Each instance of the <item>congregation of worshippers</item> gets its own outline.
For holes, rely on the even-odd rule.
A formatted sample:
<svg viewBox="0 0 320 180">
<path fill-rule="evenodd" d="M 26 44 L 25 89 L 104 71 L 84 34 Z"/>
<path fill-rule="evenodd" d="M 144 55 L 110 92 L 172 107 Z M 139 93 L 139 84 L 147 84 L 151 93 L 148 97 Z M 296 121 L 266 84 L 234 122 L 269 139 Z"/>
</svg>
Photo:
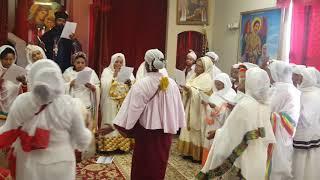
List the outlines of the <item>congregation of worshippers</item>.
<svg viewBox="0 0 320 180">
<path fill-rule="evenodd" d="M 320 73 L 316 67 L 291 63 L 285 60 L 263 59 L 259 64 L 247 61 L 236 62 L 226 71 L 219 69 L 219 53 L 212 48 L 202 53 L 189 48 L 184 55 L 184 68 L 171 73 L 167 66 L 169 59 L 165 58 L 165 53 L 154 47 L 145 51 L 144 60 L 137 69 L 126 66 L 126 54 L 121 52 L 114 53 L 110 58 L 110 64 L 105 65 L 101 75 L 90 66 L 87 52 L 83 51 L 76 35 L 72 33 L 68 39 L 60 37 L 68 17 L 68 13 L 60 11 L 55 14 L 55 27 L 43 34 L 39 44 L 28 44 L 24 51 L 28 60 L 27 66 L 21 67 L 15 63 L 19 57 L 14 46 L 9 44 L 0 46 L 0 169 L 4 172 L 9 172 L 12 179 L 23 180 L 34 180 L 57 179 L 74 180 L 76 176 L 76 163 L 95 156 L 101 152 L 128 153 L 132 153 L 131 179 L 142 180 L 153 180 L 164 179 L 171 150 L 176 149 L 182 161 L 188 161 L 195 165 L 201 165 L 201 169 L 194 175 L 195 179 L 203 180 L 207 179 L 290 180 L 313 180 L 320 179 L 320 112 Z"/>
</svg>

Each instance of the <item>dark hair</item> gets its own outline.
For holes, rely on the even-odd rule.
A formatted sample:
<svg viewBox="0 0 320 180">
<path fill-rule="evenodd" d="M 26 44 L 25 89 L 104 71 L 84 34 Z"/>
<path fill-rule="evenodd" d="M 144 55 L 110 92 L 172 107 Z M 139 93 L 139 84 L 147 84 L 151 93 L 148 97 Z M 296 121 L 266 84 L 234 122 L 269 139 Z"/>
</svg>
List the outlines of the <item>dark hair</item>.
<svg viewBox="0 0 320 180">
<path fill-rule="evenodd" d="M 7 54 L 11 54 L 10 53 L 15 55 L 15 51 L 10 48 L 5 48 L 5 49 L 0 55 L 0 59 L 4 59 L 7 55 Z"/>
</svg>

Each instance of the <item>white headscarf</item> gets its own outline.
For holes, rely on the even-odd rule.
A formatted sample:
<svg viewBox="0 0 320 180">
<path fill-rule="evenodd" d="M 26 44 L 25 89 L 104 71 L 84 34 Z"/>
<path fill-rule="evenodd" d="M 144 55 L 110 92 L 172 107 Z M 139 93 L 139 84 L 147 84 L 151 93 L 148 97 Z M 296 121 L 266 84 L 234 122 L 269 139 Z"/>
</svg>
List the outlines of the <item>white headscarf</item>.
<svg viewBox="0 0 320 180">
<path fill-rule="evenodd" d="M 197 55 L 196 54 L 193 50 L 189 50 L 189 54 L 188 52 L 187 57 L 188 57 L 194 60 L 194 62 L 197 58 Z"/>
<path fill-rule="evenodd" d="M 204 55 L 210 58 L 214 63 L 217 62 L 218 62 L 219 58 L 219 57 L 216 53 L 212 51 L 213 52 L 208 52 Z"/>
<path fill-rule="evenodd" d="M 275 82 L 279 82 L 288 83 L 292 84 L 292 70 L 291 66 L 287 63 L 283 61 L 282 61 L 275 60 L 270 63 L 269 67 L 272 78 Z"/>
<path fill-rule="evenodd" d="M 59 67 L 56 63 L 51 60 L 46 60 L 38 61 L 34 63 L 33 67 L 31 68 L 30 73 L 28 79 L 30 79 L 30 84 L 31 91 L 34 96 L 35 100 L 39 102 L 41 104 L 47 104 L 51 102 L 55 99 L 60 95 L 64 94 L 64 82 L 61 71 Z"/>
<path fill-rule="evenodd" d="M 43 57 L 43 59 L 47 59 L 46 55 L 43 49 L 40 47 L 36 45 L 28 45 L 26 48 L 27 59 L 29 63 L 30 64 L 34 63 L 34 61 L 32 57 L 32 53 L 36 51 L 40 51 Z"/>
<path fill-rule="evenodd" d="M 152 49 L 148 50 L 145 54 L 145 62 L 147 62 L 149 66 L 150 71 L 152 69 L 152 65 L 155 66 L 153 67 L 159 70 L 165 68 L 164 56 L 162 52 L 160 50 L 156 49 Z"/>
<path fill-rule="evenodd" d="M 8 48 L 14 51 L 15 57 L 13 64 L 16 62 L 17 57 L 16 52 L 14 48 L 8 45 L 4 45 L 0 47 L 0 54 L 6 49 Z M 0 61 L 0 66 L 1 70 L 5 70 L 8 68 L 4 68 L 2 64 L 2 61 Z"/>
<path fill-rule="evenodd" d="M 314 67 L 308 67 L 307 69 L 311 74 L 312 72 L 312 75 L 316 81 L 317 86 L 319 86 L 320 84 L 320 72 Z"/>
<path fill-rule="evenodd" d="M 239 63 L 238 68 L 241 64 L 242 65 L 246 67 L 248 69 L 259 67 L 258 65 L 252 63 L 246 62 L 242 62 L 244 63 Z"/>
<path fill-rule="evenodd" d="M 302 65 L 290 64 L 292 68 L 292 73 L 301 75 L 302 68 L 303 69 L 307 67 L 303 65 Z"/>
<path fill-rule="evenodd" d="M 223 83 L 224 84 L 224 88 L 221 90 L 215 90 L 215 95 L 217 95 L 223 98 L 229 102 L 234 102 L 234 99 L 237 94 L 236 93 L 232 88 L 232 84 L 229 75 L 225 73 L 220 73 L 215 77 L 214 81 L 217 80 Z"/>
<path fill-rule="evenodd" d="M 317 85 L 317 80 L 311 69 L 305 68 L 301 70 L 301 74 L 303 78 L 302 81 L 301 85 L 299 87 L 300 90 L 303 91 L 307 90 L 309 88 L 313 87 Z"/>
<path fill-rule="evenodd" d="M 111 56 L 111 61 L 108 67 L 113 73 L 114 69 L 114 63 L 118 60 L 116 59 L 121 58 L 123 61 L 123 66 L 127 65 L 126 64 L 126 62 L 124 54 L 120 53 L 116 53 Z"/>
<path fill-rule="evenodd" d="M 270 94 L 270 80 L 268 75 L 267 72 L 257 67 L 256 68 L 252 68 L 247 70 L 246 73 L 245 90 L 246 94 L 252 97 L 258 101 L 259 102 L 263 104 L 267 103 L 268 97 Z"/>
</svg>

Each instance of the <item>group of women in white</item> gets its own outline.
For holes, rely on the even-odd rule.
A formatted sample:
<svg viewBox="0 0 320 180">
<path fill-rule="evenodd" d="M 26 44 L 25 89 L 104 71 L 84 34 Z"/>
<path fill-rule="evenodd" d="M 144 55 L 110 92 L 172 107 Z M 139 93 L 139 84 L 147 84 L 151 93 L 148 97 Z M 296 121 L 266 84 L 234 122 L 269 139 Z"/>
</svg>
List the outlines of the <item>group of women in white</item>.
<svg viewBox="0 0 320 180">
<path fill-rule="evenodd" d="M 191 49 L 186 58 L 186 66 L 184 70 L 187 84 L 179 86 L 185 111 L 186 127 L 181 129 L 178 142 L 178 152 L 185 158 L 197 162 L 202 162 L 203 168 L 197 176 L 198 179 L 232 178 L 237 177 L 251 180 L 268 179 L 276 180 L 297 179 L 318 179 L 320 172 L 316 170 L 320 163 L 320 112 L 318 108 L 320 104 L 320 74 L 318 70 L 312 67 L 290 64 L 283 61 L 273 60 L 263 67 L 248 63 L 240 63 L 232 66 L 231 76 L 223 72 L 215 65 L 219 58 L 215 52 L 209 52 L 199 58 Z M 14 48 L 7 46 L 0 46 L 0 148 L 10 147 L 10 160 L 14 167 L 16 179 L 58 179 L 74 179 L 75 158 L 72 150 L 77 149 L 85 151 L 92 142 L 92 132 L 96 131 L 98 126 L 103 127 L 113 128 L 113 121 L 133 83 L 143 78 L 146 72 L 144 62 L 140 65 L 136 77 L 132 74 L 126 82 L 120 82 L 117 77 L 122 67 L 126 66 L 125 56 L 121 53 L 117 53 L 112 56 L 110 65 L 104 69 L 100 79 L 93 69 L 87 66 L 87 55 L 82 52 L 75 53 L 72 57 L 72 66 L 62 74 L 58 66 L 51 60 L 46 60 L 45 54 L 41 48 L 30 44 L 27 49 L 29 64 L 26 68 L 27 76 L 18 76 L 15 82 L 4 79 L 4 75 L 11 66 L 15 66 L 16 54 Z M 84 71 L 91 71 L 90 81 L 83 84 L 77 82 L 78 74 Z M 98 125 L 98 112 L 100 108 L 102 116 L 102 123 Z M 159 72 L 165 76 L 169 75 L 164 67 Z M 109 136 L 121 136 L 115 129 Z M 3 150 L 1 154 L 7 154 L 8 150 Z"/>
<path fill-rule="evenodd" d="M 230 76 L 218 70 L 214 65 L 218 59 L 216 53 L 210 52 L 199 59 L 191 49 L 186 58 L 185 74 L 187 81 L 186 86 L 181 86 L 187 126 L 181 130 L 178 145 L 178 150 L 183 157 L 198 162 L 202 161 L 202 171 L 197 175 L 197 179 L 211 179 L 220 178 L 225 179 L 242 178 L 252 180 L 262 179 L 281 180 L 294 179 L 298 180 L 309 179 L 318 179 L 320 174 L 315 167 L 319 167 L 320 147 L 320 113 L 317 109 L 319 105 L 320 91 L 319 86 L 320 74 L 318 70 L 313 67 L 308 67 L 301 65 L 290 64 L 284 61 L 272 60 L 260 67 L 250 63 L 239 63 L 232 66 Z"/>
<path fill-rule="evenodd" d="M 104 69 L 100 79 L 93 69 L 87 66 L 87 57 L 85 53 L 81 52 L 75 53 L 72 57 L 72 66 L 67 69 L 62 73 L 58 66 L 52 60 L 47 60 L 44 52 L 41 47 L 33 45 L 28 45 L 26 51 L 29 62 L 29 64 L 26 68 L 26 75 L 16 78 L 17 83 L 4 78 L 5 74 L 10 67 L 15 66 L 16 54 L 14 47 L 5 45 L 0 47 L 1 72 L 0 85 L 0 116 L 1 120 L 0 135 L 1 160 L 8 154 L 11 158 L 9 162 L 10 169 L 14 170 L 13 175 L 18 179 L 54 179 L 61 177 L 60 179 L 75 179 L 75 157 L 74 149 L 82 150 L 83 159 L 95 154 L 95 152 L 92 133 L 96 131 L 99 125 L 102 128 L 113 128 L 112 122 L 118 111 L 132 84 L 136 81 L 133 75 L 125 82 L 118 81 L 117 77 L 121 68 L 126 65 L 125 56 L 121 53 L 117 53 L 112 56 L 110 65 Z M 78 74 L 84 71 L 89 71 L 91 75 L 90 81 L 83 83 L 77 83 Z M 137 73 L 138 78 L 143 78 L 146 72 L 143 63 Z M 98 110 L 101 109 L 102 121 L 98 126 Z M 109 136 L 121 136 L 116 130 Z M 161 73 L 167 75 L 167 71 L 162 68 Z M 37 149 L 46 150 L 40 152 Z M 66 173 L 58 173 L 61 170 Z M 56 172 L 51 170 L 56 168 Z M 6 164 L 2 161 L 1 165 Z"/>
</svg>

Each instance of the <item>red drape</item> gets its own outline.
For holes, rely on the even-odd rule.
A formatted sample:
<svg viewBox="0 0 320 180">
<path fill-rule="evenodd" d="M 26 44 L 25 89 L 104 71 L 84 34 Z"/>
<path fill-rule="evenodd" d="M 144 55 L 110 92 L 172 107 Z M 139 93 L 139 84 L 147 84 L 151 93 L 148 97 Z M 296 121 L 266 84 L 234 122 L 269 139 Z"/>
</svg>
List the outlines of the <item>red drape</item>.
<svg viewBox="0 0 320 180">
<path fill-rule="evenodd" d="M 1 23 L 0 30 L 0 45 L 4 44 L 7 40 L 8 28 L 8 0 L 3 0 L 1 1 L 0 2 L 0 10 L 1 8 L 0 15 L 0 25 Z"/>
<path fill-rule="evenodd" d="M 121 52 L 125 54 L 127 63 L 127 65 L 137 69 L 144 58 L 145 51 L 151 48 L 157 48 L 164 52 L 166 39 L 166 28 L 167 0 L 137 0 L 133 1 L 123 0 L 93 0 L 93 5 L 92 6 L 97 8 L 91 11 L 90 20 L 90 33 L 95 33 L 90 35 L 90 59 L 89 65 L 95 69 L 99 74 L 109 64 L 111 55 L 117 52 Z"/>
<path fill-rule="evenodd" d="M 292 26 L 291 41 L 291 45 L 290 56 L 291 62 L 298 64 L 303 64 L 316 67 L 318 69 L 320 69 L 320 9 L 320 1 L 315 1 L 311 2 L 310 0 L 307 2 L 303 1 L 299 1 L 295 0 L 297 1 L 293 1 L 293 9 Z"/>
<path fill-rule="evenodd" d="M 176 62 L 176 68 L 182 70 L 185 68 L 185 64 L 186 56 L 190 49 L 191 49 L 196 53 L 199 58 L 202 54 L 204 43 L 204 36 L 202 33 L 194 31 L 187 31 L 179 34 L 178 35 Z"/>
<path fill-rule="evenodd" d="M 16 35 L 27 42 L 28 42 L 28 28 L 29 30 L 28 23 L 28 16 L 29 8 L 33 2 L 32 0 L 18 0 L 17 3 L 17 7 L 15 11 L 15 19 L 14 34 Z"/>
</svg>

